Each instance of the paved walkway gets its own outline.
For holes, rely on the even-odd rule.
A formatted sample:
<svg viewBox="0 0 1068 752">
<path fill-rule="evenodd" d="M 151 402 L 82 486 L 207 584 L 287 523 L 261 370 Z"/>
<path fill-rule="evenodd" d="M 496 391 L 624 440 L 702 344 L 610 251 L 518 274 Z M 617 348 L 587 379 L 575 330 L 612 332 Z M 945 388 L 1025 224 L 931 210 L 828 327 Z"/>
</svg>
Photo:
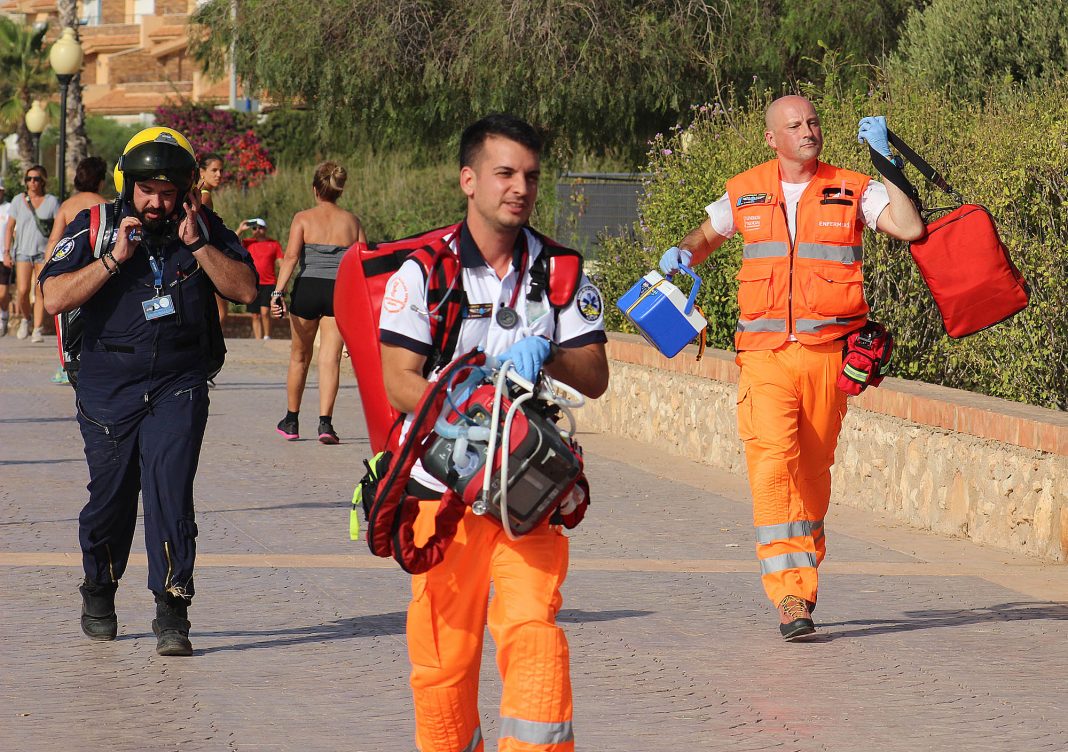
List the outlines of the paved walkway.
<svg viewBox="0 0 1068 752">
<path fill-rule="evenodd" d="M 756 575 L 746 491 L 741 480 L 694 463 L 658 458 L 655 449 L 596 434 L 583 437 L 595 499 L 589 517 L 575 533 L 562 617 L 571 645 L 578 749 L 618 752 L 701 750 L 901 751 L 908 750 L 1068 750 L 1068 569 L 1010 556 L 967 543 L 918 533 L 845 509 L 832 509 L 829 525 L 830 552 L 818 609 L 822 639 L 810 644 L 783 644 Z M 197 489 L 199 538 L 198 594 L 192 610 L 194 658 L 158 658 L 149 626 L 152 615 L 140 530 L 133 562 L 118 594 L 119 640 L 93 643 L 79 633 L 77 515 L 85 497 L 86 470 L 69 387 L 53 385 L 54 348 L 8 337 L 0 342 L 0 750 L 200 750 L 393 752 L 414 749 L 404 637 L 408 579 L 394 564 L 347 540 L 348 498 L 368 449 L 351 374 L 345 378 L 335 421 L 344 443 L 329 448 L 312 441 L 285 443 L 273 431 L 284 405 L 285 344 L 233 340 L 229 362 L 215 390 Z M 498 682 L 488 638 L 480 703 L 488 750 L 495 748 Z"/>
</svg>

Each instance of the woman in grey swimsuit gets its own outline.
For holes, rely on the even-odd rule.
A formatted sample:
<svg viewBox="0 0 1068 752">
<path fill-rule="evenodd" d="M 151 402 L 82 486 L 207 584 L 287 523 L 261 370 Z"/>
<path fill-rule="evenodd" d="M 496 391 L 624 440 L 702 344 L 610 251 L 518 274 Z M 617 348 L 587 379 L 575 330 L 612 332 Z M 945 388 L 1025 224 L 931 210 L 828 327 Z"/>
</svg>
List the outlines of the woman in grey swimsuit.
<svg viewBox="0 0 1068 752">
<path fill-rule="evenodd" d="M 332 414 L 338 390 L 340 363 L 343 343 L 333 316 L 333 290 L 339 264 L 345 251 L 356 241 L 367 242 L 359 218 L 335 204 L 345 186 L 347 171 L 335 162 L 327 161 L 316 166 L 312 184 L 316 205 L 294 215 L 288 241 L 271 301 L 272 314 L 280 318 L 285 312 L 284 292 L 296 269 L 289 310 L 292 335 L 291 353 L 287 382 L 287 414 L 278 424 L 277 431 L 288 440 L 299 439 L 298 416 L 317 331 L 321 333 L 318 362 L 320 401 L 318 439 L 323 444 L 338 444 L 338 437 L 332 425 Z"/>
</svg>

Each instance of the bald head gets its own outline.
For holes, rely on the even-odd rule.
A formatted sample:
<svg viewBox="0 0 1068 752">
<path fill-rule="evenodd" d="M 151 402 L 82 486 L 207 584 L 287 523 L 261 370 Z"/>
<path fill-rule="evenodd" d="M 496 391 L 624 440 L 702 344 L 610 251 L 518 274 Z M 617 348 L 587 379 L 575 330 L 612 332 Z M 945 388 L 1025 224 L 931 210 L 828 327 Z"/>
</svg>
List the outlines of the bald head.
<svg viewBox="0 0 1068 752">
<path fill-rule="evenodd" d="M 793 95 L 788 95 L 775 100 L 768 107 L 765 114 L 766 127 L 765 138 L 768 145 L 773 149 L 780 160 L 804 164 L 812 163 L 818 158 L 823 142 L 819 118 L 812 103 L 804 97 Z"/>
</svg>

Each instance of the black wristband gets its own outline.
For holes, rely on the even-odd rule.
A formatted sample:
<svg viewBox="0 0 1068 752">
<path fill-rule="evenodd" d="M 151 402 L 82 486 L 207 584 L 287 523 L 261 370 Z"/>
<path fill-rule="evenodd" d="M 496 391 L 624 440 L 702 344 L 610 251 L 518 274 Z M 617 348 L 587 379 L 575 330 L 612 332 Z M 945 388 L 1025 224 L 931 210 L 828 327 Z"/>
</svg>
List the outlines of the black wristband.
<svg viewBox="0 0 1068 752">
<path fill-rule="evenodd" d="M 546 338 L 549 342 L 550 347 L 548 355 L 543 362 L 543 364 L 547 365 L 553 362 L 561 348 L 556 342 L 548 338 Z"/>
<path fill-rule="evenodd" d="M 207 245 L 207 241 L 202 237 L 191 243 L 186 245 L 187 249 L 191 252 L 195 252 Z"/>
<path fill-rule="evenodd" d="M 114 258 L 110 250 L 102 254 L 100 258 L 102 264 L 111 277 L 117 275 L 120 271 L 118 262 Z M 109 266 L 106 259 L 110 259 L 112 266 Z"/>
</svg>

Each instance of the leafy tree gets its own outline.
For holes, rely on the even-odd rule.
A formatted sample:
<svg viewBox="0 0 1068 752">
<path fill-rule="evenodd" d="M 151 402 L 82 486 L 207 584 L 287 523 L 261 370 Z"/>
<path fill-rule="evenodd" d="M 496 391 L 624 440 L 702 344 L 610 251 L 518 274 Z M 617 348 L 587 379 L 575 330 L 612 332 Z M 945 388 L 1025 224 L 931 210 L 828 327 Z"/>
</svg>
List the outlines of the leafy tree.
<svg viewBox="0 0 1068 752">
<path fill-rule="evenodd" d="M 896 18 L 921 0 L 871 0 L 864 8 L 772 0 L 570 0 L 326 0 L 312 5 L 300 0 L 242 0 L 234 19 L 230 0 L 210 0 L 193 16 L 205 33 L 193 37 L 193 50 L 201 64 L 218 74 L 225 72 L 233 42 L 238 71 L 250 86 L 273 100 L 308 108 L 316 114 L 318 136 L 343 134 L 351 140 L 425 145 L 439 154 L 465 124 L 491 110 L 515 112 L 539 127 L 562 152 L 618 153 L 637 161 L 645 139 L 677 121 L 692 102 L 712 101 L 731 88 L 744 90 L 756 83 L 776 89 L 816 70 L 808 57 L 820 55 L 819 38 L 839 45 L 855 64 L 874 62 L 896 41 Z M 863 81 L 863 72 L 854 67 L 854 81 Z"/>
<path fill-rule="evenodd" d="M 892 59 L 890 67 L 892 72 L 937 89 L 949 89 L 955 97 L 981 98 L 994 85 L 1005 82 L 1023 82 L 1053 78 L 1068 71 L 1068 2 L 1036 3 L 1026 0 L 933 0 L 926 9 L 913 11 L 906 20 L 899 49 Z"/>
<path fill-rule="evenodd" d="M 0 70 L 4 70 L 4 77 L 0 81 L 0 122 L 3 128 L 17 131 L 19 156 L 25 170 L 34 162 L 33 138 L 25 124 L 24 117 L 34 100 L 51 95 L 54 79 L 47 58 L 48 48 L 43 44 L 47 26 L 34 26 L 19 24 L 5 16 L 0 16 Z"/>
</svg>

